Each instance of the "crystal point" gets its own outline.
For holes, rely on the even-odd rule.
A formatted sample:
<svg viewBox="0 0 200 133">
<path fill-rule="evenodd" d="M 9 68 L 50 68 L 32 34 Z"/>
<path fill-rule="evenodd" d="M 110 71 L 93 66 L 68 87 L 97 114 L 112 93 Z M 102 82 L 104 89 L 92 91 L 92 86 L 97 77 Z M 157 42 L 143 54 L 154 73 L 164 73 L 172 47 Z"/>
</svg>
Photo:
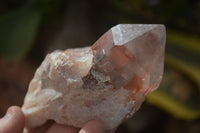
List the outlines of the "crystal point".
<svg viewBox="0 0 200 133">
<path fill-rule="evenodd" d="M 154 90 L 159 86 L 163 75 L 165 40 L 166 36 L 164 25 L 154 24 L 150 25 L 146 24 L 119 24 L 108 31 L 91 47 L 71 49 L 67 49 L 66 51 L 56 51 L 48 55 L 37 70 L 31 83 L 22 108 L 26 118 L 26 128 L 29 129 L 35 128 L 42 125 L 48 120 L 53 120 L 58 123 L 81 128 L 87 121 L 95 119 L 104 123 L 106 129 L 114 129 L 123 121 L 130 117 L 137 111 L 144 100 L 146 95 Z"/>
</svg>

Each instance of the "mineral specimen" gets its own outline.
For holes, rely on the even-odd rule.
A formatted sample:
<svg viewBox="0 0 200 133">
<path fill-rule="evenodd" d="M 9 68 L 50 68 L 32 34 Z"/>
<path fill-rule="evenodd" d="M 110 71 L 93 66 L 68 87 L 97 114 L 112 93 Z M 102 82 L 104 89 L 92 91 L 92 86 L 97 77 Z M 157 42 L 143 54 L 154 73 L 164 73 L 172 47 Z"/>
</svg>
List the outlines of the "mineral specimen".
<svg viewBox="0 0 200 133">
<path fill-rule="evenodd" d="M 163 25 L 155 24 L 119 24 L 108 31 L 91 47 L 68 49 L 65 51 L 58 50 L 52 53 L 47 55 L 41 66 L 37 70 L 29 86 L 28 92 L 25 98 L 24 104 L 22 108 L 26 118 L 26 128 L 29 129 L 40 126 L 48 120 L 53 120 L 60 124 L 70 125 L 76 127 L 81 127 L 88 121 L 94 119 L 101 121 L 105 126 L 106 129 L 112 129 L 117 127 L 120 123 L 133 115 L 139 108 L 144 100 L 146 95 L 156 89 L 159 85 L 161 81 L 163 73 L 163 66 L 165 43 L 165 28 Z"/>
</svg>

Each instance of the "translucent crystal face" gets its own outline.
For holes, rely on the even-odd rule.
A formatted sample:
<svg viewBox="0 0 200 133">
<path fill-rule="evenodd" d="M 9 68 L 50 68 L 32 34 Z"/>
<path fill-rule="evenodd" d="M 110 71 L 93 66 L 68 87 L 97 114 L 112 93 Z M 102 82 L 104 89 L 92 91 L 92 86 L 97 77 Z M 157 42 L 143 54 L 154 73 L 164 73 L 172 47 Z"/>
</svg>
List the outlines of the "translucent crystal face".
<svg viewBox="0 0 200 133">
<path fill-rule="evenodd" d="M 147 32 L 155 28 L 158 25 L 142 24 L 134 24 L 136 25 L 130 24 L 120 24 L 112 28 L 111 29 L 114 42 L 115 45 L 123 45 L 136 38 L 140 36 L 146 32 Z"/>
<path fill-rule="evenodd" d="M 48 55 L 36 72 L 34 77 L 29 86 L 29 89 L 24 102 L 23 109 L 26 119 L 26 128 L 31 129 L 39 126 L 43 124 L 48 120 L 55 120 L 57 123 L 69 125 L 76 127 L 82 127 L 88 120 L 96 119 L 104 123 L 106 129 L 112 129 L 117 127 L 121 122 L 130 117 L 137 111 L 144 100 L 146 95 L 158 87 L 162 79 L 164 63 L 165 36 L 165 28 L 163 25 L 133 24 L 121 24 L 112 28 L 108 31 L 91 47 L 73 49 L 69 49 L 65 51 L 56 51 Z"/>
<path fill-rule="evenodd" d="M 166 36 L 165 33 L 165 28 L 163 25 L 159 25 L 137 24 L 121 24 L 114 27 L 109 31 L 102 36 L 92 47 L 94 55 L 95 55 L 94 60 L 95 65 L 94 66 L 104 73 L 111 75 L 112 82 L 118 88 L 125 85 L 130 82 L 134 82 L 130 79 L 134 78 L 134 75 L 139 77 L 142 81 L 144 86 L 141 91 L 146 95 L 153 90 L 157 88 L 162 78 L 163 72 L 165 41 Z M 107 70 L 109 67 L 109 71 Z"/>
</svg>

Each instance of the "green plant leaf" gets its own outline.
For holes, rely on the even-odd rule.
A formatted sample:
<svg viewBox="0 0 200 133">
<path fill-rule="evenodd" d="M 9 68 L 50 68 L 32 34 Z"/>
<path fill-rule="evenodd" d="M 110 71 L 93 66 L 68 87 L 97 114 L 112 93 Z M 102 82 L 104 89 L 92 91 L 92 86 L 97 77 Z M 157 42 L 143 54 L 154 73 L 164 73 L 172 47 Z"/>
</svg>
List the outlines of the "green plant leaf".
<svg viewBox="0 0 200 133">
<path fill-rule="evenodd" d="M 200 109 L 196 109 L 190 108 L 186 106 L 180 102 L 179 102 L 175 99 L 171 97 L 165 93 L 159 90 L 155 90 L 157 91 L 153 92 L 147 96 L 147 102 L 160 108 L 166 111 L 175 117 L 180 119 L 187 120 L 191 120 L 200 118 Z"/>
<path fill-rule="evenodd" d="M 17 11 L 15 11 L 5 14 L 4 15 L 0 17 L 0 49 L 1 47 L 0 53 L 2 56 L 8 60 L 13 61 L 17 61 L 24 58 L 28 51 L 30 50 L 33 43 L 34 42 L 41 18 L 41 13 L 32 9 L 28 9 L 26 7 L 25 9 Z"/>
<path fill-rule="evenodd" d="M 199 77 L 200 73 L 199 69 L 178 59 L 168 55 L 166 55 L 165 61 L 166 63 L 165 72 L 162 83 L 161 84 L 159 88 L 159 89 L 147 96 L 147 102 L 148 102 L 168 112 L 172 115 L 180 119 L 189 120 L 200 118 L 200 88 L 200 79 Z"/>
<path fill-rule="evenodd" d="M 176 57 L 174 57 L 170 55 L 166 54 L 165 61 L 167 65 L 171 66 L 176 69 L 180 71 L 186 75 L 194 82 L 195 82 L 198 87 L 200 93 L 200 68 L 191 64 L 185 62 L 175 58 Z"/>
<path fill-rule="evenodd" d="M 200 40 L 199 36 L 195 35 L 188 34 L 175 31 L 171 30 L 167 30 L 167 41 L 170 43 L 168 43 L 170 46 L 171 41 L 173 45 L 177 45 L 178 47 L 186 50 L 189 51 L 193 52 L 199 55 L 200 55 Z"/>
</svg>

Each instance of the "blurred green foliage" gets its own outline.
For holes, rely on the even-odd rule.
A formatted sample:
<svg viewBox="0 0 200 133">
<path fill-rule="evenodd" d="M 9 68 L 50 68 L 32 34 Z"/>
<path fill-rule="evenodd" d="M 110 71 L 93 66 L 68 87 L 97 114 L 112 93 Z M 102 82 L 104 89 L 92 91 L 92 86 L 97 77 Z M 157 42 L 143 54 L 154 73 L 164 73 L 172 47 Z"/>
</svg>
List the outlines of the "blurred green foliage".
<svg viewBox="0 0 200 133">
<path fill-rule="evenodd" d="M 165 61 L 165 65 L 166 64 L 164 77 L 159 89 L 149 95 L 148 94 L 147 100 L 148 102 L 161 108 L 165 110 L 173 115 L 178 118 L 183 119 L 190 120 L 200 118 L 200 104 L 199 100 L 200 90 L 200 80 L 199 76 L 200 74 L 200 70 L 191 65 L 181 61 L 169 55 L 166 55 Z"/>
<path fill-rule="evenodd" d="M 5 58 L 10 61 L 17 61 L 21 60 L 26 56 L 33 46 L 34 42 L 36 39 L 38 31 L 42 21 L 42 19 L 45 14 L 46 18 L 51 18 L 53 15 L 53 19 L 54 19 L 58 12 L 56 12 L 61 5 L 62 1 L 55 2 L 52 0 L 33 0 L 31 1 L 27 1 L 21 8 L 9 11 L 5 12 L 7 13 L 0 14 L 0 55 L 1 55 Z"/>
<path fill-rule="evenodd" d="M 188 120 L 200 118 L 200 44 L 200 40 L 197 34 L 195 35 L 174 31 L 168 30 L 167 35 L 167 40 L 165 64 L 165 70 L 170 70 L 165 72 L 163 81 L 159 89 L 148 96 L 147 101 L 167 111 L 176 117 Z M 175 75 L 171 74 L 171 77 L 169 71 L 175 71 L 179 77 Z M 178 90 L 179 88 L 178 95 L 174 95 L 174 90 Z M 185 94 L 185 98 L 179 98 L 179 96 Z M 182 80 L 179 79 L 182 78 Z"/>
<path fill-rule="evenodd" d="M 14 61 L 22 59 L 27 53 L 30 49 L 33 44 L 34 41 L 38 30 L 41 17 L 41 16 L 40 12 L 32 10 L 24 9 L 22 10 L 17 11 L 13 12 L 10 12 L 0 17 L 0 36 L 1 50 L 1 54 L 9 60 L 13 60 Z"/>
</svg>

